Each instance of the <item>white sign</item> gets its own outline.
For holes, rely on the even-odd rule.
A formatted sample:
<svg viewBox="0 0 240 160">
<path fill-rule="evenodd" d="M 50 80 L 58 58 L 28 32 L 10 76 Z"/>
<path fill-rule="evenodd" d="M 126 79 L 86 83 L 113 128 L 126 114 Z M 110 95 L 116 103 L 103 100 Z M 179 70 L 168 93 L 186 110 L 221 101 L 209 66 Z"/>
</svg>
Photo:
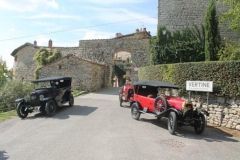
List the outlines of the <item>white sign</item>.
<svg viewBox="0 0 240 160">
<path fill-rule="evenodd" d="M 134 67 L 134 71 L 138 72 L 136 71 L 138 71 L 138 67 Z"/>
<path fill-rule="evenodd" d="M 212 92 L 213 90 L 213 82 L 211 81 L 186 81 L 186 90 L 191 91 L 199 91 L 208 92 Z"/>
</svg>

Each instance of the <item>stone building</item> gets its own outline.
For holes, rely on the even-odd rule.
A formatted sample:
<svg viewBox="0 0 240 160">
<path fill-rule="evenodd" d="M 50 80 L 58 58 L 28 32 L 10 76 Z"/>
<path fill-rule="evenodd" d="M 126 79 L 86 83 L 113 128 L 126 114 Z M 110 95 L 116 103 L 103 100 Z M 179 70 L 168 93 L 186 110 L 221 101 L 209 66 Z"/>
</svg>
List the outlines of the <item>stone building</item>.
<svg viewBox="0 0 240 160">
<path fill-rule="evenodd" d="M 75 89 L 81 89 L 87 91 L 95 91 L 105 87 L 106 75 L 108 69 L 106 65 L 100 64 L 74 56 L 75 55 L 68 55 L 64 57 L 48 65 L 47 65 L 40 69 L 39 74 L 39 78 L 42 78 L 52 76 L 67 76 L 72 77 L 72 88 Z"/>
<path fill-rule="evenodd" d="M 37 64 L 33 58 L 37 51 L 42 48 L 55 49 L 59 50 L 64 58 L 63 60 L 65 65 L 69 63 L 70 67 L 74 68 L 82 62 L 88 66 L 88 62 L 95 65 L 95 64 L 106 66 L 108 67 L 104 69 L 105 73 L 104 84 L 101 84 L 101 86 L 108 87 L 113 85 L 113 68 L 115 64 L 114 57 L 116 54 L 121 55 L 121 52 L 126 52 L 130 54 L 131 60 L 131 66 L 129 67 L 127 72 L 134 82 L 138 80 L 137 71 L 132 70 L 135 68 L 149 65 L 149 53 L 148 49 L 149 45 L 149 40 L 151 36 L 149 31 L 148 33 L 145 27 L 144 29 L 136 29 L 135 33 L 124 35 L 118 33 L 117 37 L 110 39 L 83 40 L 79 41 L 79 47 L 55 47 L 53 41 L 49 39 L 48 46 L 38 46 L 35 40 L 33 44 L 29 43 L 26 43 L 19 47 L 14 50 L 11 54 L 15 59 L 14 63 L 13 70 L 14 79 L 21 80 L 34 80 L 34 72 L 36 68 Z M 76 82 L 76 87 L 86 84 L 87 79 L 77 77 L 77 79 L 73 79 L 74 83 Z M 66 56 L 73 55 L 79 59 L 80 63 L 70 61 L 66 61 Z M 91 83 L 92 86 L 86 87 L 90 89 L 95 88 L 99 88 L 99 85 L 95 83 Z M 63 70 L 60 71 L 58 67 L 55 67 L 57 74 L 63 73 Z M 44 68 L 41 73 L 43 77 L 49 75 L 45 72 Z M 54 67 L 51 68 L 51 72 L 55 73 Z M 92 72 L 90 70 L 84 69 L 88 72 Z M 83 81 L 80 85 L 80 79 Z M 64 75 L 67 74 L 65 70 Z M 51 75 L 50 72 L 47 72 Z M 48 66 L 52 67 L 52 65 Z"/>
<path fill-rule="evenodd" d="M 186 27 L 190 27 L 194 25 L 199 26 L 203 24 L 204 24 L 204 19 L 206 11 L 210 1 L 208 0 L 158 0 L 158 26 L 165 26 L 168 30 L 172 31 L 176 30 L 180 30 Z M 226 37 L 226 38 L 234 40 L 239 40 L 240 36 L 240 30 L 239 32 L 235 32 L 231 30 L 228 29 L 228 27 L 227 23 L 224 23 L 219 25 L 220 33 L 222 37 Z M 224 6 L 223 6 L 221 2 L 217 1 L 216 2 L 216 6 L 218 17 L 224 12 L 228 9 Z"/>
</svg>

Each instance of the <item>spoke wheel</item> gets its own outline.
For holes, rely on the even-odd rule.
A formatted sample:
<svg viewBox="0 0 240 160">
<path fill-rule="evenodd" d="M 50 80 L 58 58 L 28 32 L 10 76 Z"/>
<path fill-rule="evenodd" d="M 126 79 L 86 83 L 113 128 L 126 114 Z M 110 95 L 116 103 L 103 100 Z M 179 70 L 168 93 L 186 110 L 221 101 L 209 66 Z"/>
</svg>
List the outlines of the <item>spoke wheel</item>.
<svg viewBox="0 0 240 160">
<path fill-rule="evenodd" d="M 56 106 L 54 101 L 53 100 L 49 100 L 46 104 L 45 109 L 48 116 L 53 116 L 55 114 L 56 110 Z"/>
<path fill-rule="evenodd" d="M 72 107 L 74 104 L 74 98 L 72 94 L 70 96 L 69 107 Z"/>
<path fill-rule="evenodd" d="M 133 119 L 138 120 L 141 114 L 139 111 L 139 107 L 137 103 L 133 103 L 131 109 L 131 114 Z"/>
<path fill-rule="evenodd" d="M 196 121 L 194 127 L 195 133 L 198 134 L 202 134 L 205 129 L 206 123 L 205 116 L 202 114 L 200 114 L 199 119 L 199 121 Z"/>
<path fill-rule="evenodd" d="M 168 129 L 169 133 L 173 135 L 174 133 L 175 135 L 176 124 L 177 120 L 176 122 L 176 113 L 174 112 L 170 112 L 168 120 Z"/>
<path fill-rule="evenodd" d="M 25 107 L 24 107 L 23 103 L 19 103 L 17 106 L 17 113 L 19 117 L 23 119 L 27 117 L 28 113 L 29 112 L 25 111 Z"/>
<path fill-rule="evenodd" d="M 162 112 L 167 110 L 167 103 L 166 98 L 162 96 L 158 96 L 156 99 L 154 104 L 154 108 L 156 115 L 160 115 Z"/>
</svg>

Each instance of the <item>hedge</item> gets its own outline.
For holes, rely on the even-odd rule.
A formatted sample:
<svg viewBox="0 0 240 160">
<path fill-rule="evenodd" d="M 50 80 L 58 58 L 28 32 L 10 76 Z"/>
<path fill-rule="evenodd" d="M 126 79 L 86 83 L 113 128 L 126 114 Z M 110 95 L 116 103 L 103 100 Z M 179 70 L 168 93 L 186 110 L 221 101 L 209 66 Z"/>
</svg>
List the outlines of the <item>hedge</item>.
<svg viewBox="0 0 240 160">
<path fill-rule="evenodd" d="M 138 74 L 139 80 L 149 80 L 164 81 L 168 81 L 173 83 L 181 87 L 180 92 L 182 94 L 186 93 L 186 81 L 193 81 L 197 80 L 202 81 L 213 81 L 213 93 L 220 96 L 224 96 L 235 97 L 240 95 L 240 61 L 210 61 L 206 62 L 195 62 L 187 63 L 167 64 L 151 66 L 143 67 L 139 68 Z"/>
</svg>

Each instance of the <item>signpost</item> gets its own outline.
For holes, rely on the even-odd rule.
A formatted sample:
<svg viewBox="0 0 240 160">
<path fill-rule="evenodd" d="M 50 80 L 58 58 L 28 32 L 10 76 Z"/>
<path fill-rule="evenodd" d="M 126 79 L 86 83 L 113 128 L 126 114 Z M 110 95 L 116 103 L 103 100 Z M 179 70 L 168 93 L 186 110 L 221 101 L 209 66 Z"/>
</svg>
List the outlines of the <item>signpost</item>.
<svg viewBox="0 0 240 160">
<path fill-rule="evenodd" d="M 138 71 L 138 67 L 134 67 L 134 71 L 137 72 Z"/>
<path fill-rule="evenodd" d="M 186 81 L 186 90 L 189 91 L 189 98 L 190 100 L 191 91 L 194 91 L 207 92 L 207 104 L 208 106 L 209 92 L 213 92 L 213 81 Z"/>
<path fill-rule="evenodd" d="M 213 82 L 211 81 L 186 81 L 186 90 L 193 91 L 197 91 L 208 92 L 212 92 L 213 90 Z"/>
</svg>

